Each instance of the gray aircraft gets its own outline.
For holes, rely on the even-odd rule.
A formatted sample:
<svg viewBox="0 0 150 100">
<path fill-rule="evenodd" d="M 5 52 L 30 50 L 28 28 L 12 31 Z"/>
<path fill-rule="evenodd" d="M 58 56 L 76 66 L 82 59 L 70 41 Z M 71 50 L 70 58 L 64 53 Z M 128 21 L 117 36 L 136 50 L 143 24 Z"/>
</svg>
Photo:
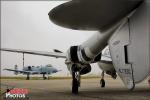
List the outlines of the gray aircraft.
<svg viewBox="0 0 150 100">
<path fill-rule="evenodd" d="M 43 75 L 43 78 L 44 80 L 48 78 L 44 75 L 50 75 L 54 73 L 56 73 L 62 70 L 58 70 L 55 68 L 50 64 L 44 66 L 40 65 L 42 66 L 27 66 L 23 67 L 23 69 L 22 70 L 18 70 L 18 66 L 16 64 L 14 69 L 3 69 L 9 71 L 13 71 L 15 75 L 22 74 L 27 75 L 27 78 L 25 79 L 29 80 L 30 79 L 30 75 L 34 75 L 41 74 Z"/>
</svg>

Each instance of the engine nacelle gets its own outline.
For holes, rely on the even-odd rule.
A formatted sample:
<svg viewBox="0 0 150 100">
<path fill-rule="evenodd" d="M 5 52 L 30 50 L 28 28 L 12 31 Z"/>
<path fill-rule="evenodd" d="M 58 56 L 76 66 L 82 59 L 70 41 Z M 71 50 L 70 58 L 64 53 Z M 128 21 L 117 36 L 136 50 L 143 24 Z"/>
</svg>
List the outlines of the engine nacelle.
<svg viewBox="0 0 150 100">
<path fill-rule="evenodd" d="M 93 60 L 91 59 L 90 58 L 86 56 L 84 48 L 83 48 L 80 46 L 71 46 L 67 52 L 67 56 L 66 63 L 76 63 L 85 64 L 89 64 L 90 60 L 91 61 Z"/>
<path fill-rule="evenodd" d="M 82 75 L 86 74 L 90 72 L 91 72 L 91 65 L 89 64 L 80 65 L 82 64 L 76 64 L 79 66 L 77 66 L 79 70 L 81 76 Z M 72 63 L 66 63 L 67 67 L 70 72 L 71 73 L 72 73 L 71 66 L 72 68 Z"/>
<path fill-rule="evenodd" d="M 116 30 L 121 25 L 124 20 L 121 21 L 112 26 L 110 29 L 100 32 L 99 31 L 93 35 L 93 36 L 83 43 L 81 45 L 77 46 L 71 46 L 67 52 L 67 57 L 66 62 L 68 63 L 70 63 L 68 62 L 73 63 L 88 64 L 93 62 L 95 57 L 96 58 L 98 58 L 94 60 L 97 60 L 101 57 L 97 56 L 100 55 L 101 51 L 107 46 L 108 41 L 113 34 Z"/>
<path fill-rule="evenodd" d="M 87 56 L 83 54 L 86 54 L 84 53 L 84 49 L 80 49 L 82 48 L 79 46 L 71 46 L 69 50 L 67 52 L 67 57 L 66 62 L 65 62 L 69 71 L 71 72 L 71 68 L 73 64 L 76 64 L 78 68 L 81 75 L 89 73 L 91 70 L 91 66 L 88 62 L 87 64 L 86 61 L 87 60 L 89 60 L 85 57 Z M 85 61 L 84 59 L 85 59 L 86 59 Z"/>
</svg>

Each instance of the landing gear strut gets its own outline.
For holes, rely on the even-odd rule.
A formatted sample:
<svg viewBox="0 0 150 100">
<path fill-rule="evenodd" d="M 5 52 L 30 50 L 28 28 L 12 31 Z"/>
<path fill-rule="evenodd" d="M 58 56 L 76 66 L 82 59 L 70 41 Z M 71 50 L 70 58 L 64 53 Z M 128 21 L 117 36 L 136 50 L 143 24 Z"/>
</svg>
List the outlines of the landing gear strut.
<svg viewBox="0 0 150 100">
<path fill-rule="evenodd" d="M 27 74 L 27 76 L 26 80 L 30 80 L 30 74 Z"/>
<path fill-rule="evenodd" d="M 101 79 L 100 82 L 101 88 L 104 88 L 105 86 L 104 74 L 104 70 L 101 75 Z"/>
<path fill-rule="evenodd" d="M 46 80 L 47 78 L 46 79 L 45 74 L 43 74 L 43 80 Z"/>
<path fill-rule="evenodd" d="M 74 94 L 78 94 L 78 89 L 80 85 L 80 74 L 79 70 L 75 64 L 73 65 L 72 66 L 72 93 Z"/>
</svg>

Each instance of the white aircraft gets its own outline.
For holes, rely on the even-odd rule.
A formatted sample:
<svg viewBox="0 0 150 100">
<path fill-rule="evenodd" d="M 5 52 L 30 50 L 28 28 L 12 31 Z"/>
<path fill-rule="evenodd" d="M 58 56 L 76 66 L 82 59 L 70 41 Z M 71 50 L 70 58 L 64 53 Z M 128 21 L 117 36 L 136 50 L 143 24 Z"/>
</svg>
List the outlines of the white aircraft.
<svg viewBox="0 0 150 100">
<path fill-rule="evenodd" d="M 56 53 L 50 52 L 42 52 L 26 50 L 22 50 L 2 48 L 2 50 L 7 51 L 24 53 L 48 56 L 59 58 L 66 58 L 65 62 L 72 75 L 72 93 L 77 94 L 78 92 L 78 88 L 80 85 L 80 75 L 86 74 L 86 73 L 90 72 L 91 68 L 90 63 L 99 63 L 101 69 L 103 70 L 102 75 L 104 77 L 104 71 L 109 74 L 114 78 L 116 78 L 116 73 L 119 75 L 125 85 L 129 90 L 133 90 L 136 84 L 142 81 L 149 76 L 150 72 L 150 18 L 150 0 L 72 0 L 62 4 L 52 9 L 49 13 L 50 20 L 56 24 L 63 27 L 72 29 L 81 30 L 97 30 L 97 32 L 90 38 L 86 41 L 80 45 L 76 46 L 71 46 L 66 53 L 54 52 Z M 102 50 L 108 45 L 109 45 L 112 62 L 107 63 L 107 62 L 101 60 Z M 102 76 L 101 83 L 103 88 L 105 85 L 105 81 Z"/>
<path fill-rule="evenodd" d="M 27 75 L 26 81 L 27 80 L 31 79 L 30 78 L 30 75 L 34 75 L 41 74 L 43 75 L 43 78 L 44 80 L 48 78 L 44 75 L 50 75 L 58 72 L 62 70 L 58 70 L 55 68 L 50 64 L 44 66 L 40 65 L 42 66 L 27 66 L 23 67 L 23 69 L 22 70 L 18 70 L 18 66 L 16 64 L 14 69 L 7 69 L 9 68 L 3 69 L 9 71 L 13 71 L 15 75 L 22 74 Z"/>
</svg>

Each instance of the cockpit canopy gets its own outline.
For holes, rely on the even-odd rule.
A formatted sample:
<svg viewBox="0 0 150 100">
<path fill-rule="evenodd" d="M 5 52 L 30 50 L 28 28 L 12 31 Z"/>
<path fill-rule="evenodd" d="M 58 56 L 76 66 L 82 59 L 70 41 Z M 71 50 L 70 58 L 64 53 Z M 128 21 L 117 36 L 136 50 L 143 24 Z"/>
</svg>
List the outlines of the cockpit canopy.
<svg viewBox="0 0 150 100">
<path fill-rule="evenodd" d="M 52 67 L 52 65 L 51 64 L 47 64 L 46 67 Z"/>
</svg>

